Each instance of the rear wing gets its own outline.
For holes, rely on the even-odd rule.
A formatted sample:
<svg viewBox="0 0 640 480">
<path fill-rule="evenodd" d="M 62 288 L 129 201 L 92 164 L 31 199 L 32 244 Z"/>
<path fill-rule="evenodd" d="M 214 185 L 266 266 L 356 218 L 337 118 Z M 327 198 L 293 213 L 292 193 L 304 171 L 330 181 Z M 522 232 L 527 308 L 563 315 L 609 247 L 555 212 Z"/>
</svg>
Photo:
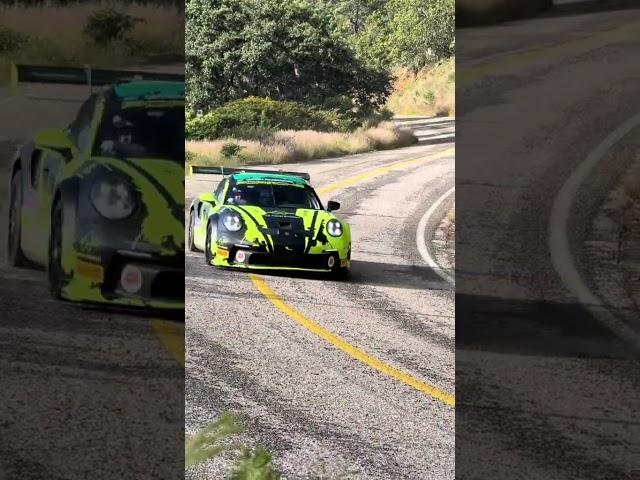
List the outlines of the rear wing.
<svg viewBox="0 0 640 480">
<path fill-rule="evenodd" d="M 198 174 L 227 175 L 231 175 L 237 173 L 253 173 L 276 174 L 290 175 L 299 177 L 309 182 L 310 180 L 310 174 L 302 172 L 295 172 L 279 170 L 252 169 L 248 168 L 237 168 L 217 166 L 189 166 L 189 175 Z"/>
<path fill-rule="evenodd" d="M 170 81 L 185 82 L 185 74 L 160 73 L 140 71 L 122 70 L 94 69 L 89 65 L 82 67 L 61 67 L 26 65 L 11 64 L 11 72 L 10 85 L 15 88 L 21 83 L 35 83 L 81 85 L 87 85 L 91 94 L 93 87 L 105 86 L 135 80 L 158 81 Z"/>
</svg>

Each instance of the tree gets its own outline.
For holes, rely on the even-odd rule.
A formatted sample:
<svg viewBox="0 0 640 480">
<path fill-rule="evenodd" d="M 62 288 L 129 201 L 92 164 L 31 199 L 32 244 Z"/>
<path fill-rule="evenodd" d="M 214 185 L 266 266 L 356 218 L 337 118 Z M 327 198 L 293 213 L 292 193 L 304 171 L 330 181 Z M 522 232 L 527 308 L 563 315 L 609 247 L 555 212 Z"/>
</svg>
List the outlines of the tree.
<svg viewBox="0 0 640 480">
<path fill-rule="evenodd" d="M 390 80 L 387 72 L 368 67 L 358 58 L 340 35 L 340 30 L 331 11 L 320 3 L 311 4 L 308 0 L 188 0 L 186 7 L 186 52 L 187 100 L 189 109 L 206 111 L 229 101 L 250 96 L 267 97 L 280 100 L 293 100 L 321 106 L 340 98 L 358 110 L 372 110 L 381 107 L 389 94 Z"/>
<path fill-rule="evenodd" d="M 416 71 L 454 54 L 455 46 L 455 0 L 388 0 L 383 9 L 375 11 L 368 17 L 366 27 L 353 39 L 356 50 L 367 62 L 380 68 L 398 65 L 410 68 Z"/>
</svg>

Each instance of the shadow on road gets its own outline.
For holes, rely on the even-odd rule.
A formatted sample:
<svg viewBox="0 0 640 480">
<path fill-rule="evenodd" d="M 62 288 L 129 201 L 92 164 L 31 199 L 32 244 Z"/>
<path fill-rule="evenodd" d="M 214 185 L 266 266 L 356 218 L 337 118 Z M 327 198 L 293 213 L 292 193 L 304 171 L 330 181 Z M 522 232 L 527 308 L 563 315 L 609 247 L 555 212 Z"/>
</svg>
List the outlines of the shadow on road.
<svg viewBox="0 0 640 480">
<path fill-rule="evenodd" d="M 636 9 L 640 8 L 640 3 L 636 0 L 588 0 L 557 4 L 548 11 L 538 15 L 538 18 L 567 16 L 571 16 L 628 9 Z"/>
<path fill-rule="evenodd" d="M 459 349 L 479 350 L 489 352 L 564 357 L 605 358 L 637 358 L 638 353 L 600 323 L 580 303 L 562 303 L 540 300 L 523 300 L 456 293 L 456 344 Z"/>
<path fill-rule="evenodd" d="M 426 266 L 404 265 L 356 260 L 352 260 L 352 266 L 351 271 L 347 278 L 337 278 L 326 273 L 268 270 L 252 272 L 261 275 L 334 282 L 354 285 L 373 286 L 407 289 L 441 290 L 453 290 L 453 287 L 443 280 L 430 268 Z"/>
</svg>

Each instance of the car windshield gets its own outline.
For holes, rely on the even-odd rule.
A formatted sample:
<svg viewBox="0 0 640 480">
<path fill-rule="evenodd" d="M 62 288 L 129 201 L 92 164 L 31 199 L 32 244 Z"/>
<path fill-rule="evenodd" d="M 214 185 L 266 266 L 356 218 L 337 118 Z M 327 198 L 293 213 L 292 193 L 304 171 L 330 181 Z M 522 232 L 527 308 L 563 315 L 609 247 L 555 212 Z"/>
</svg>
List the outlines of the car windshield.
<svg viewBox="0 0 640 480">
<path fill-rule="evenodd" d="M 176 106 L 156 108 L 145 106 L 120 109 L 105 113 L 94 146 L 94 155 L 134 158 L 155 158 L 172 160 L 180 163 L 184 163 L 184 108 Z"/>
<path fill-rule="evenodd" d="M 320 209 L 321 206 L 317 197 L 313 191 L 309 186 L 290 184 L 266 183 L 240 183 L 231 187 L 228 193 L 225 203 L 235 205 L 257 206 L 266 209 Z"/>
</svg>

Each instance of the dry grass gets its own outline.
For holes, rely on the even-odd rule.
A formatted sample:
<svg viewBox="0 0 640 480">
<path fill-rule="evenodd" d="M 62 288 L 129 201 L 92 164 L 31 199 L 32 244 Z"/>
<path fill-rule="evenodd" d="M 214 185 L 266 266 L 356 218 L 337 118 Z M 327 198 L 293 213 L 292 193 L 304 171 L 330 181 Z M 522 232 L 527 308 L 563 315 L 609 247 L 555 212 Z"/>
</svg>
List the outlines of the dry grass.
<svg viewBox="0 0 640 480">
<path fill-rule="evenodd" d="M 310 130 L 296 131 L 289 130 L 277 132 L 269 140 L 260 142 L 256 141 L 229 139 L 210 141 L 186 141 L 188 156 L 187 162 L 191 164 L 235 166 L 244 165 L 277 164 L 304 161 L 320 158 L 325 158 L 407 146 L 415 143 L 417 140 L 410 130 L 398 127 L 388 121 L 376 127 L 347 134 L 319 132 Z M 240 154 L 232 157 L 224 157 L 221 152 L 223 145 L 230 142 L 242 146 Z"/>
<path fill-rule="evenodd" d="M 455 116 L 455 57 L 446 60 L 433 68 L 420 71 L 416 74 L 404 69 L 399 69 L 394 72 L 395 80 L 393 92 L 389 99 L 387 106 L 395 115 L 444 116 Z"/>
<path fill-rule="evenodd" d="M 64 7 L 40 6 L 0 6 L 0 30 L 10 31 L 24 39 L 17 49 L 0 55 L 0 63 L 15 62 L 54 65 L 79 65 L 87 63 L 102 67 L 114 67 L 130 65 L 157 55 L 182 55 L 184 51 L 184 16 L 170 8 L 132 3 L 108 2 L 87 2 Z M 93 12 L 103 8 L 111 8 L 144 20 L 144 22 L 137 24 L 131 34 L 132 42 L 115 42 L 107 47 L 99 47 L 90 43 L 82 32 L 87 19 Z"/>
</svg>

